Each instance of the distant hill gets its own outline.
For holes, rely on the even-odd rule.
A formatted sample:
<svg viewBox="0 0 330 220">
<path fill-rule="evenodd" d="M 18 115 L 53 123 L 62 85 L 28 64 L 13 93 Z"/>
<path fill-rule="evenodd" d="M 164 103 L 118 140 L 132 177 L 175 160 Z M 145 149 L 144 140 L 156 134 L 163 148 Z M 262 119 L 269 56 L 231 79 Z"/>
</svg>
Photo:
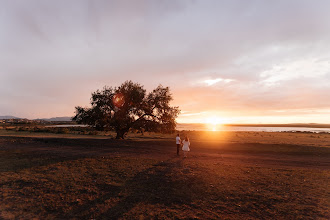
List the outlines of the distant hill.
<svg viewBox="0 0 330 220">
<path fill-rule="evenodd" d="M 0 120 L 9 119 L 22 119 L 14 116 L 13 116 L 0 116 Z"/>
<path fill-rule="evenodd" d="M 54 118 L 49 118 L 35 119 L 36 120 L 52 121 L 71 121 L 71 117 L 52 117 Z"/>
</svg>

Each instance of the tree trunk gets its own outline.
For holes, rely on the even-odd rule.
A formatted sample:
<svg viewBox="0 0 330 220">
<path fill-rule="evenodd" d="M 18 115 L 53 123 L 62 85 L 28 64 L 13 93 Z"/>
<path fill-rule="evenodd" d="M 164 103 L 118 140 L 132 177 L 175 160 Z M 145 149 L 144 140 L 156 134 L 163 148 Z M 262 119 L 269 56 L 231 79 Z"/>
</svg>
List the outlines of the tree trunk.
<svg viewBox="0 0 330 220">
<path fill-rule="evenodd" d="M 124 137 L 127 132 L 126 130 L 118 130 L 117 129 L 116 134 L 117 132 L 116 139 L 124 139 Z"/>
</svg>

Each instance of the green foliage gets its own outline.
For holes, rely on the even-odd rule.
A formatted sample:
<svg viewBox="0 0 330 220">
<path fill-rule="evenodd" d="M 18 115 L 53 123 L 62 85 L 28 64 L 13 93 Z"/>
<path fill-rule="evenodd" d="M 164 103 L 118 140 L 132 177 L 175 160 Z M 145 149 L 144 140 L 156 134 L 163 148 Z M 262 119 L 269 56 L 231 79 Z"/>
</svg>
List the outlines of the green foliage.
<svg viewBox="0 0 330 220">
<path fill-rule="evenodd" d="M 121 86 L 113 88 L 111 87 L 104 87 L 102 91 L 98 90 L 91 95 L 91 108 L 76 107 L 76 115 L 71 119 L 78 123 L 90 125 L 98 130 L 115 130 L 117 134 L 117 138 L 124 138 L 124 135 L 131 129 L 142 131 L 149 131 L 169 133 L 174 132 L 176 124 L 175 119 L 181 111 L 176 107 L 171 107 L 169 104 L 172 99 L 172 96 L 168 87 L 164 87 L 160 85 L 147 95 L 145 89 L 140 84 L 129 81 L 125 81 Z"/>
</svg>

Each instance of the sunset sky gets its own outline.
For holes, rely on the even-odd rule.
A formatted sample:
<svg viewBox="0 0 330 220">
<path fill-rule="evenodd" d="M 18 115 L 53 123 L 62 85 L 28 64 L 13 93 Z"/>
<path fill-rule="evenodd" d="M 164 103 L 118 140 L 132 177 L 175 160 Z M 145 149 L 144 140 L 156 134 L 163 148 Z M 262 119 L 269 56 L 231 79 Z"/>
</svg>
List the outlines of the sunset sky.
<svg viewBox="0 0 330 220">
<path fill-rule="evenodd" d="M 0 115 L 12 115 L 31 119 L 60 116 L 73 116 L 75 106 L 89 106 L 89 100 L 92 92 L 105 86 L 118 86 L 128 79 L 141 84 L 149 91 L 160 84 L 170 87 L 174 98 L 172 105 L 179 106 L 182 112 L 177 121 L 190 123 L 217 121 L 222 123 L 330 123 L 330 0 L 279 0 L 273 1 L 247 0 L 187 0 L 172 1 L 162 0 L 139 1 L 79 0 L 0 0 Z"/>
</svg>

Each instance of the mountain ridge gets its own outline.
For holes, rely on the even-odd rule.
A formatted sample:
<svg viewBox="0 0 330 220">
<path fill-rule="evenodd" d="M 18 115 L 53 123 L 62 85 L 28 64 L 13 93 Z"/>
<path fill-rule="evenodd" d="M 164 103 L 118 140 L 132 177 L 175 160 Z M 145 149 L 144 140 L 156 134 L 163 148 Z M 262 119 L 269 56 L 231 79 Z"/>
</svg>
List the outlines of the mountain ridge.
<svg viewBox="0 0 330 220">
<path fill-rule="evenodd" d="M 57 117 L 45 118 L 29 119 L 26 120 L 36 120 L 53 121 L 72 121 L 71 118 L 73 117 L 64 116 L 62 117 Z M 23 118 L 10 115 L 6 115 L 4 116 L 0 116 L 0 120 L 4 120 L 17 119 L 25 119 L 27 118 Z"/>
<path fill-rule="evenodd" d="M 23 119 L 21 118 L 9 115 L 5 115 L 7 116 L 0 116 L 0 120 L 14 119 Z"/>
</svg>

